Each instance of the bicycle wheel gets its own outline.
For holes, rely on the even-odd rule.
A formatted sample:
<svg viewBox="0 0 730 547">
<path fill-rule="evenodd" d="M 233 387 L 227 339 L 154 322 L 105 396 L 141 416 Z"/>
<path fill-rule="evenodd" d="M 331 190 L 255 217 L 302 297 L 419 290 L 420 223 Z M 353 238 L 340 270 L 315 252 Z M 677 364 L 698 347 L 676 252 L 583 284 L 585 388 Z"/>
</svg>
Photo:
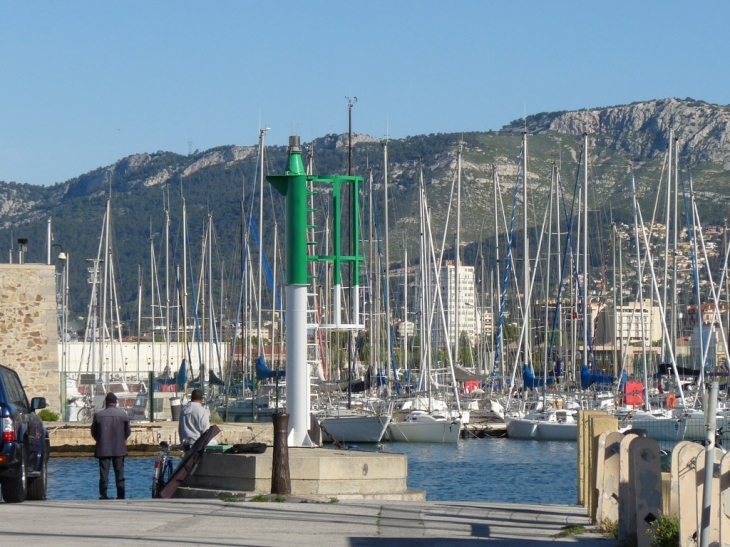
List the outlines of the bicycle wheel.
<svg viewBox="0 0 730 547">
<path fill-rule="evenodd" d="M 166 459 L 164 454 L 160 454 L 155 461 L 152 484 L 152 498 L 156 498 L 159 497 L 159 492 L 162 486 L 162 482 L 163 478 L 165 461 Z"/>
<path fill-rule="evenodd" d="M 93 416 L 93 413 L 91 409 L 87 407 L 82 407 L 78 412 L 77 417 L 77 421 L 82 422 L 90 422 Z"/>
<path fill-rule="evenodd" d="M 162 476 L 162 486 L 166 485 L 170 480 L 172 476 L 173 472 L 173 463 L 171 457 L 167 457 L 163 475 Z"/>
</svg>

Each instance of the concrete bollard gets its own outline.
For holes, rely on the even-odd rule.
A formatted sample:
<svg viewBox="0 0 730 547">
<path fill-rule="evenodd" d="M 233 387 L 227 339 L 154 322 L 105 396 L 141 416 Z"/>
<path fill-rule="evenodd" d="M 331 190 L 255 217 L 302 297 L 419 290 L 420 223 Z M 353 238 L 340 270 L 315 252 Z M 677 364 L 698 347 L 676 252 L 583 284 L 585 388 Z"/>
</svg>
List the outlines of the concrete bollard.
<svg viewBox="0 0 730 547">
<path fill-rule="evenodd" d="M 660 447 L 656 440 L 642 437 L 637 437 L 629 443 L 629 460 L 632 467 L 631 478 L 634 484 L 633 492 L 635 497 L 634 506 L 635 515 L 634 526 L 630 533 L 636 537 L 638 547 L 651 547 L 652 543 L 651 529 L 653 524 L 659 519 L 663 508 Z"/>
<path fill-rule="evenodd" d="M 291 495 L 291 486 L 288 449 L 288 431 L 289 415 L 276 413 L 272 415 L 274 431 L 272 463 L 272 473 L 271 494 Z"/>
<path fill-rule="evenodd" d="M 677 446 L 673 452 L 677 452 L 677 475 L 671 479 L 677 481 L 677 512 L 679 519 L 680 547 L 686 547 L 698 544 L 698 533 L 699 525 L 697 507 L 699 502 L 697 497 L 698 481 L 698 455 L 703 452 L 703 447 L 698 444 L 689 442 Z M 701 472 L 704 472 L 704 464 Z"/>
<path fill-rule="evenodd" d="M 618 523 L 619 517 L 619 491 L 620 471 L 619 467 L 620 455 L 620 444 L 624 437 L 622 433 L 616 432 L 603 432 L 599 439 L 599 465 L 597 474 L 598 502 L 598 509 L 596 515 L 596 523 L 601 524 L 609 522 Z"/>
</svg>

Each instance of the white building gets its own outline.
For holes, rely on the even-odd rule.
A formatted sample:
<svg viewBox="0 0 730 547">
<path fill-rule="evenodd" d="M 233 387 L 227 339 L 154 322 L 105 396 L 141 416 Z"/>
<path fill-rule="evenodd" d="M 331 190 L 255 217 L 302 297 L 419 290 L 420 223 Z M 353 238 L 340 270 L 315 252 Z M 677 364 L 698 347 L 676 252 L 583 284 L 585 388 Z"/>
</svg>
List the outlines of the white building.
<svg viewBox="0 0 730 547">
<path fill-rule="evenodd" d="M 457 295 L 456 265 L 451 261 L 446 261 L 442 266 L 440 272 L 440 285 L 441 293 L 449 336 L 453 344 L 458 339 L 457 326 L 457 313 L 458 315 L 458 332 L 466 332 L 472 345 L 474 344 L 478 330 L 477 313 L 477 304 L 475 290 L 475 270 L 473 266 L 459 266 L 459 274 L 458 293 Z"/>
<path fill-rule="evenodd" d="M 404 321 L 400 320 L 395 323 L 396 332 L 396 336 L 401 339 L 405 337 L 412 338 L 415 333 L 415 324 L 411 321 Z"/>
<path fill-rule="evenodd" d="M 211 346 L 206 342 L 190 342 L 190 359 L 187 358 L 184 346 L 180 343 L 171 343 L 169 347 L 163 342 L 118 342 L 110 343 L 107 338 L 102 349 L 100 343 L 68 342 L 58 344 L 58 354 L 59 372 L 65 372 L 70 374 L 100 372 L 114 376 L 129 378 L 140 374 L 145 378 L 150 371 L 159 376 L 167 371 L 173 375 L 177 373 L 183 358 L 190 362 L 193 371 L 200 370 L 201 356 L 207 372 L 209 363 L 212 354 L 213 372 L 218 375 L 219 351 L 221 364 L 230 362 L 230 345 L 226 343 Z"/>
<path fill-rule="evenodd" d="M 696 326 L 693 330 L 690 337 L 690 350 L 693 366 L 700 367 L 703 360 L 703 351 L 706 357 L 705 366 L 712 368 L 717 366 L 725 361 L 725 348 L 720 335 L 720 328 L 718 323 L 713 324 L 705 324 Z"/>
<path fill-rule="evenodd" d="M 647 347 L 662 339 L 662 326 L 659 306 L 651 306 L 650 301 L 645 300 L 642 307 L 637 301 L 624 306 L 606 306 L 599 313 L 595 331 L 596 344 L 615 344 L 620 345 L 641 343 Z"/>
</svg>

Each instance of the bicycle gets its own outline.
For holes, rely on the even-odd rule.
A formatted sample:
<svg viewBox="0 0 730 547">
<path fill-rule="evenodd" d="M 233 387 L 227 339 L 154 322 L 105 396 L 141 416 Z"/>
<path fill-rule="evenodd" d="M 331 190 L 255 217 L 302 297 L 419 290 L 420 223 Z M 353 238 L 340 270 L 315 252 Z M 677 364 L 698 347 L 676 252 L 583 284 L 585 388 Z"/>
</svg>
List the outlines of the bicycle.
<svg viewBox="0 0 730 547">
<path fill-rule="evenodd" d="M 87 395 L 83 395 L 82 399 L 84 406 L 80 408 L 77 414 L 77 421 L 82 422 L 89 422 L 93 419 L 95 411 L 95 407 L 93 405 L 91 397 Z"/>
<path fill-rule="evenodd" d="M 173 465 L 170 444 L 166 441 L 160 441 L 160 451 L 155 460 L 155 464 L 153 473 L 152 488 L 152 498 L 159 498 L 162 490 L 172 476 L 173 470 Z"/>
</svg>

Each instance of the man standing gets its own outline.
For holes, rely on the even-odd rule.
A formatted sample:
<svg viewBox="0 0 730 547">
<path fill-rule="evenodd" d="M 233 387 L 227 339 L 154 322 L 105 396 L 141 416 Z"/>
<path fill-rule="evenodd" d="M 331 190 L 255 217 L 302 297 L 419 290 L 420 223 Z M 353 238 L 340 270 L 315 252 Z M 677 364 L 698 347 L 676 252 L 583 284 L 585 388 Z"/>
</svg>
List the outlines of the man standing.
<svg viewBox="0 0 730 547">
<path fill-rule="evenodd" d="M 128 415 L 124 410 L 117 408 L 117 396 L 111 392 L 106 395 L 105 402 L 105 409 L 95 414 L 91 426 L 91 434 L 96 442 L 95 456 L 99 461 L 100 478 L 99 483 L 99 489 L 100 499 L 109 499 L 107 493 L 110 464 L 114 467 L 117 495 L 117 499 L 125 499 L 124 460 L 127 454 L 126 439 L 131 435 L 131 427 Z"/>
<path fill-rule="evenodd" d="M 201 389 L 194 389 L 191 394 L 191 401 L 183 407 L 179 421 L 179 437 L 182 445 L 185 451 L 192 446 L 197 440 L 210 426 L 210 412 L 207 408 L 203 406 L 203 397 Z M 213 440 L 210 444 L 216 444 Z"/>
</svg>

